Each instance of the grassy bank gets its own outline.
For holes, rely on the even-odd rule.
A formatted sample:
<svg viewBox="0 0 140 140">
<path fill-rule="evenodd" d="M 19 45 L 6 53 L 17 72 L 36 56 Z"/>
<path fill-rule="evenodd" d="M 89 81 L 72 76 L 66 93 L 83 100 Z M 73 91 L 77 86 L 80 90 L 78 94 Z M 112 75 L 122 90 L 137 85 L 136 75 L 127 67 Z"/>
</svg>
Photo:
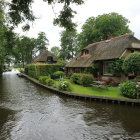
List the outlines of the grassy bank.
<svg viewBox="0 0 140 140">
<path fill-rule="evenodd" d="M 71 93 L 83 95 L 98 96 L 108 97 L 112 98 L 116 98 L 127 99 L 126 97 L 122 96 L 119 88 L 117 87 L 109 87 L 105 88 L 95 87 L 83 87 L 83 86 L 71 83 L 71 87 L 72 89 Z M 55 87 L 57 87 L 59 85 L 60 81 L 55 81 Z M 26 76 L 33 80 L 37 82 L 39 82 L 39 81 L 35 79 L 28 76 Z M 69 82 L 71 81 L 67 79 L 66 81 L 70 81 Z"/>
<path fill-rule="evenodd" d="M 109 97 L 113 98 L 111 97 L 118 98 L 125 98 L 125 97 L 121 95 L 120 90 L 119 88 L 115 87 L 102 88 L 96 87 L 85 87 L 78 85 L 72 84 L 72 92 L 75 93 L 84 95 L 97 96 L 102 96 Z"/>
<path fill-rule="evenodd" d="M 70 92 L 77 94 L 85 95 L 96 96 L 101 96 L 115 98 L 121 98 L 126 99 L 126 97 L 122 96 L 119 88 L 117 87 L 109 87 L 105 88 L 95 87 L 83 87 L 83 86 L 71 83 L 71 85 L 72 91 Z M 59 83 L 59 81 L 56 81 L 56 85 L 60 84 Z M 68 80 L 67 80 L 67 81 L 71 82 Z"/>
</svg>

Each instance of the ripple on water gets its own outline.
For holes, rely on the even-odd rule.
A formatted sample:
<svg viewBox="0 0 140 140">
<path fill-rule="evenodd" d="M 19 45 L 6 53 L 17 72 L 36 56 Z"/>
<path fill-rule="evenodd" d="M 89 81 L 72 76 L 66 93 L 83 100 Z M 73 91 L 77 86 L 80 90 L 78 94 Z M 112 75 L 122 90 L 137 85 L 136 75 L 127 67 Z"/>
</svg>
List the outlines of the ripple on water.
<svg viewBox="0 0 140 140">
<path fill-rule="evenodd" d="M 113 105 L 104 103 L 92 102 L 86 102 L 53 94 L 44 89 L 37 86 L 26 79 L 17 77 L 15 71 L 12 73 L 5 73 L 0 81 L 0 131 L 2 135 L 0 135 L 0 139 L 5 140 L 68 140 L 104 140 L 139 139 L 140 137 L 140 111 L 139 107 L 134 107 L 118 105 Z"/>
</svg>

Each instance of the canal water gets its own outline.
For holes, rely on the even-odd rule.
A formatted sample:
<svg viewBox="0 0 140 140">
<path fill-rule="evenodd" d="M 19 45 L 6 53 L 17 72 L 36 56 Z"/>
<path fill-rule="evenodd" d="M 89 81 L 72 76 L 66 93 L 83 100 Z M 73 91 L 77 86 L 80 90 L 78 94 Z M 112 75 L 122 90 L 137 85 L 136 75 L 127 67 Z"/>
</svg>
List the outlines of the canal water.
<svg viewBox="0 0 140 140">
<path fill-rule="evenodd" d="M 0 140 L 140 140 L 140 107 L 135 107 L 123 105 L 118 105 L 105 103 L 93 102 L 87 102 L 78 100 L 71 98 L 65 97 L 51 93 L 45 89 L 37 86 L 26 79 L 17 77 L 16 72 L 8 72 L 3 74 L 3 76 L 0 80 Z"/>
</svg>

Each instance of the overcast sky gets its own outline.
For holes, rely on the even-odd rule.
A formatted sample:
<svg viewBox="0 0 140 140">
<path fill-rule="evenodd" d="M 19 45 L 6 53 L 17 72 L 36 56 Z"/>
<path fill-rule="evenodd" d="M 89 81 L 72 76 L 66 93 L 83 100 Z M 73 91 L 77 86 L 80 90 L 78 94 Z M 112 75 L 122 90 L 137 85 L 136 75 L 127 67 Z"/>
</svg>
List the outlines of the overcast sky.
<svg viewBox="0 0 140 140">
<path fill-rule="evenodd" d="M 78 24 L 78 31 L 80 32 L 81 27 L 88 18 L 92 16 L 96 17 L 99 15 L 106 14 L 104 13 L 116 12 L 122 15 L 130 21 L 129 28 L 133 31 L 135 36 L 139 39 L 140 39 L 140 0 L 86 0 L 85 3 L 85 4 L 78 6 L 72 6 L 72 7 L 76 12 L 77 10 L 77 15 L 75 16 L 74 21 L 75 22 Z M 53 19 L 55 16 L 54 12 L 56 13 L 60 10 L 61 6 L 59 5 L 55 5 L 54 10 L 53 12 L 52 7 L 53 6 L 48 6 L 47 3 L 41 1 L 44 1 L 42 0 L 34 0 L 35 2 L 33 5 L 33 9 L 34 13 L 38 18 L 32 25 L 30 31 L 23 33 L 19 27 L 18 29 L 17 27 L 16 32 L 21 33 L 21 35 L 26 35 L 32 37 L 37 37 L 38 32 L 45 32 L 49 41 L 50 44 L 48 48 L 50 49 L 53 46 L 60 46 L 60 33 L 62 30 L 63 29 L 53 25 Z"/>
</svg>

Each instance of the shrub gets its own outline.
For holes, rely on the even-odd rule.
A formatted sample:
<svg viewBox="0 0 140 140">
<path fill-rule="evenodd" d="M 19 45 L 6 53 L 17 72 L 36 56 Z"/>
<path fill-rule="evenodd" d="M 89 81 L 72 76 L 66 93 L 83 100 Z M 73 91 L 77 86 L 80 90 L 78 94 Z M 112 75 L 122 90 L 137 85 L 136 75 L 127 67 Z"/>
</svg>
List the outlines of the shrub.
<svg viewBox="0 0 140 140">
<path fill-rule="evenodd" d="M 60 81 L 59 86 L 58 84 L 58 89 L 64 91 L 71 91 L 71 84 L 67 81 Z"/>
<path fill-rule="evenodd" d="M 49 78 L 47 80 L 46 78 L 45 84 L 48 86 L 53 86 L 55 82 L 53 79 Z"/>
<path fill-rule="evenodd" d="M 114 77 L 115 76 L 121 76 L 124 72 L 123 68 L 122 68 L 124 60 L 124 58 L 120 58 L 122 59 L 118 59 L 112 62 L 112 67 L 111 71 Z"/>
<path fill-rule="evenodd" d="M 93 76 L 90 74 L 85 74 L 77 73 L 79 74 L 74 73 L 71 77 L 71 80 L 73 83 L 85 86 L 90 86 L 88 85 L 92 84 L 93 80 Z"/>
<path fill-rule="evenodd" d="M 81 74 L 77 73 L 75 73 L 71 75 L 70 79 L 73 83 L 77 84 L 81 84 Z"/>
<path fill-rule="evenodd" d="M 140 88 L 138 87 L 138 83 L 133 81 L 126 81 L 128 82 L 124 82 L 120 84 L 120 88 L 122 95 L 123 95 L 130 98 L 137 98 L 137 94 L 139 94 L 140 92 Z"/>
<path fill-rule="evenodd" d="M 93 76 L 90 74 L 82 74 L 81 77 L 81 82 L 83 86 L 91 86 L 89 85 L 93 83 Z"/>
<path fill-rule="evenodd" d="M 39 78 L 39 82 L 43 84 L 46 84 L 46 79 L 49 79 L 49 76 L 40 76 Z"/>
<path fill-rule="evenodd" d="M 60 65 L 62 67 L 66 67 L 64 66 L 68 63 L 65 61 L 60 59 L 57 61 L 57 65 Z"/>
<path fill-rule="evenodd" d="M 64 72 L 60 71 L 57 71 L 53 73 L 52 78 L 54 79 L 58 79 L 64 77 Z"/>
<path fill-rule="evenodd" d="M 133 53 L 129 56 L 125 58 L 123 65 L 123 67 L 124 71 L 128 74 L 131 73 L 138 74 L 140 70 L 140 53 L 138 52 L 134 52 L 136 53 Z"/>
</svg>

